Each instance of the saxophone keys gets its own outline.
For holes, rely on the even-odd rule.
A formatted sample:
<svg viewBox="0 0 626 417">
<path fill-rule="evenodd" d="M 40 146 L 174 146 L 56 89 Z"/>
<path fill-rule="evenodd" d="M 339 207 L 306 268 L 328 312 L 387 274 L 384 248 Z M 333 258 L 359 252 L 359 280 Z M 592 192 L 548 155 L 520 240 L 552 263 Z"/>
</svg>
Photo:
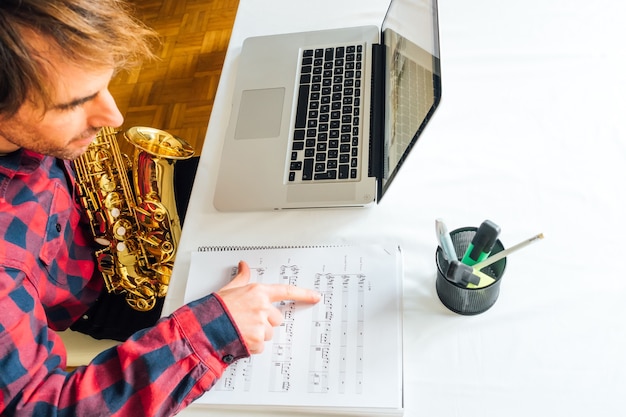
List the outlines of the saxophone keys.
<svg viewBox="0 0 626 417">
<path fill-rule="evenodd" d="M 102 191 L 106 193 L 109 193 L 115 190 L 117 186 L 115 182 L 110 179 L 108 174 L 105 173 L 100 177 L 99 182 L 99 186 Z"/>
<path fill-rule="evenodd" d="M 118 252 L 122 252 L 126 251 L 127 247 L 125 243 L 123 242 L 118 242 L 116 246 L 117 253 Z"/>
<path fill-rule="evenodd" d="M 159 290 L 158 297 L 161 298 L 165 297 L 167 294 L 168 286 L 166 285 L 161 285 L 159 288 Z"/>
<path fill-rule="evenodd" d="M 149 311 L 155 306 L 156 302 L 156 298 L 154 297 L 147 299 L 136 297 L 130 293 L 126 298 L 127 303 L 133 308 L 139 311 Z"/>
<path fill-rule="evenodd" d="M 174 244 L 172 242 L 168 241 L 164 241 L 161 245 L 161 251 L 166 254 L 173 254 L 173 253 L 175 250 Z"/>
<path fill-rule="evenodd" d="M 112 255 L 107 252 L 101 251 L 97 253 L 97 257 L 98 267 L 100 271 L 106 279 L 108 277 L 109 279 L 115 275 L 115 261 Z"/>
<path fill-rule="evenodd" d="M 168 218 L 167 210 L 159 201 L 144 200 L 134 208 L 138 219 L 143 225 L 148 227 L 155 228 L 160 227 L 160 223 Z"/>
<path fill-rule="evenodd" d="M 132 230 L 132 224 L 128 219 L 122 218 L 115 222 L 112 227 L 113 234 L 116 239 L 121 241 L 126 239 L 127 232 Z"/>
<path fill-rule="evenodd" d="M 111 243 L 108 239 L 100 237 L 97 237 L 93 239 L 95 242 L 102 246 L 108 247 Z"/>
<path fill-rule="evenodd" d="M 102 246 L 108 247 L 111 243 L 107 236 L 107 222 L 102 212 L 96 212 L 92 213 L 89 213 L 90 222 L 95 242 Z"/>
<path fill-rule="evenodd" d="M 120 208 L 123 204 L 123 200 L 119 193 L 115 192 L 109 192 L 104 199 L 104 205 L 109 211 L 114 218 L 118 217 L 120 212 Z"/>
</svg>

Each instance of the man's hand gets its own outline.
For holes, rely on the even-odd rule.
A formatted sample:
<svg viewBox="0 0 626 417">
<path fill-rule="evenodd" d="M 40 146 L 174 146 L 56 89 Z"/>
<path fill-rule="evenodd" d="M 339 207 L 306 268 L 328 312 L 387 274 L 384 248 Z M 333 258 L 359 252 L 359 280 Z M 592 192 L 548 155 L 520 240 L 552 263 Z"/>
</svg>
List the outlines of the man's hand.
<svg viewBox="0 0 626 417">
<path fill-rule="evenodd" d="M 273 335 L 273 327 L 279 326 L 283 322 L 283 317 L 279 309 L 272 304 L 284 300 L 289 300 L 313 304 L 320 300 L 320 294 L 316 291 L 283 284 L 267 284 L 249 283 L 250 273 L 248 264 L 241 260 L 238 265 L 238 273 L 231 282 L 217 292 L 225 304 L 237 326 L 251 354 L 261 353 L 264 348 L 264 342 L 271 339 Z"/>
</svg>

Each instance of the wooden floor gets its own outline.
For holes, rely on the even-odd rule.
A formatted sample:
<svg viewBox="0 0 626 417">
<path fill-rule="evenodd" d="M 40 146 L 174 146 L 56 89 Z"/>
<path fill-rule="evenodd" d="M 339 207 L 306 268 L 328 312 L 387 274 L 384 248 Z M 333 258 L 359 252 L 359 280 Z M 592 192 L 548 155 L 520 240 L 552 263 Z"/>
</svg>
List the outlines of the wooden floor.
<svg viewBox="0 0 626 417">
<path fill-rule="evenodd" d="M 160 61 L 147 64 L 129 74 L 121 74 L 112 80 L 110 90 L 125 118 L 124 129 L 134 126 L 147 126 L 165 130 L 188 141 L 199 155 L 203 143 L 225 55 L 238 5 L 238 0 L 130 0 L 136 9 L 136 15 L 161 35 L 163 45 L 160 52 Z M 130 154 L 131 148 L 121 143 L 122 151 Z"/>
</svg>

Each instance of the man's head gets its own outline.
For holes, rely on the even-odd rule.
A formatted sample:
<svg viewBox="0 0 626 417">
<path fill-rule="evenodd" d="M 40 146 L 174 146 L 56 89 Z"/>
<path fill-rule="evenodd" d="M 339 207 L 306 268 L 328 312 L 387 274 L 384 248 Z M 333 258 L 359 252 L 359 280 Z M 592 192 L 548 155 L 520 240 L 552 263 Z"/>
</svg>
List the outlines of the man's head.
<svg viewBox="0 0 626 417">
<path fill-rule="evenodd" d="M 108 83 L 115 72 L 132 67 L 150 57 L 157 38 L 153 32 L 130 15 L 124 2 L 120 0 L 1 0 L 0 5 L 0 135 L 0 152 L 8 152 L 24 147 L 38 152 L 69 159 L 73 159 L 81 154 L 100 127 L 121 125 L 123 119 L 108 91 Z"/>
</svg>

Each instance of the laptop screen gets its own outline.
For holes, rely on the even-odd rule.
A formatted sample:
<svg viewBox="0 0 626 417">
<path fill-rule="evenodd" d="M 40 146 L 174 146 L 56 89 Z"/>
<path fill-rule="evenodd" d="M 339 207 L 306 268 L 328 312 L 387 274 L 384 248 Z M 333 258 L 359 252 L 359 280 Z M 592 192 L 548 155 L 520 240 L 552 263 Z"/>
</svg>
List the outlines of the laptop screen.
<svg viewBox="0 0 626 417">
<path fill-rule="evenodd" d="M 384 174 L 382 180 L 382 194 L 384 192 L 418 138 L 438 104 L 441 96 L 438 23 L 437 12 L 437 0 L 393 0 L 382 27 L 383 39 L 387 51 L 386 108 L 386 124 L 384 166 Z"/>
</svg>

